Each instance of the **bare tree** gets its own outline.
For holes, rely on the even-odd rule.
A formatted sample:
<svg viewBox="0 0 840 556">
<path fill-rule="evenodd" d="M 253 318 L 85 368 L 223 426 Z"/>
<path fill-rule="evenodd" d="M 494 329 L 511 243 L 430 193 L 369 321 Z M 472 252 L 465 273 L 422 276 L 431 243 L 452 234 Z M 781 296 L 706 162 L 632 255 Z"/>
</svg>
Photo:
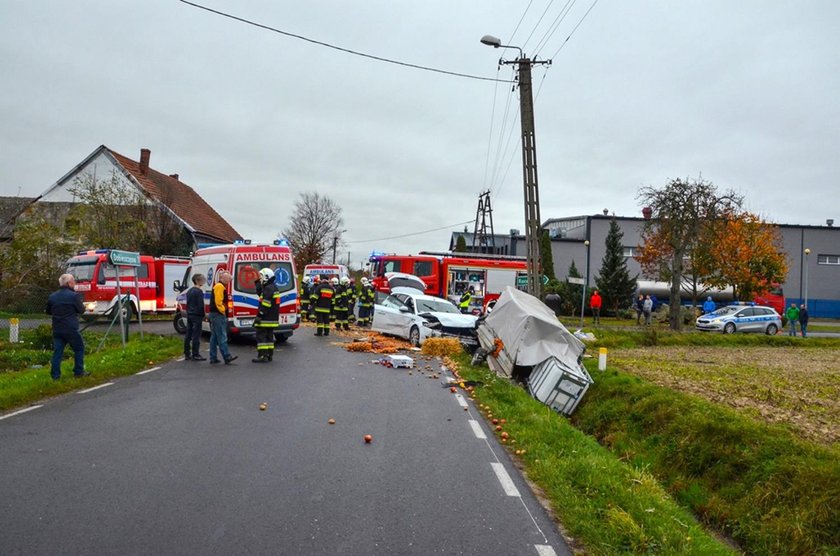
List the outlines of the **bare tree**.
<svg viewBox="0 0 840 556">
<path fill-rule="evenodd" d="M 79 234 L 90 247 L 112 247 L 156 255 L 170 254 L 176 255 L 189 253 L 192 242 L 184 228 L 167 207 L 172 199 L 156 199 L 139 189 L 123 182 L 113 170 L 109 179 L 99 179 L 94 175 L 86 175 L 75 180 L 71 191 L 80 203 L 74 210 L 73 216 L 79 223 Z"/>
<path fill-rule="evenodd" d="M 681 330 L 682 320 L 680 316 L 680 294 L 686 265 L 706 226 L 724 214 L 730 213 L 742 204 L 743 197 L 730 190 L 720 195 L 715 185 L 700 178 L 696 180 L 687 178 L 670 180 L 662 189 L 647 187 L 640 189 L 637 199 L 652 210 L 652 218 L 646 221 L 643 227 L 641 253 L 637 258 L 646 272 L 667 276 L 670 282 L 669 321 L 672 330 Z"/>
<path fill-rule="evenodd" d="M 316 193 L 302 193 L 296 202 L 290 225 L 281 233 L 289 242 L 295 255 L 295 267 L 301 270 L 308 264 L 323 262 L 324 258 L 336 247 L 341 245 L 344 231 L 341 206 L 328 197 Z"/>
</svg>

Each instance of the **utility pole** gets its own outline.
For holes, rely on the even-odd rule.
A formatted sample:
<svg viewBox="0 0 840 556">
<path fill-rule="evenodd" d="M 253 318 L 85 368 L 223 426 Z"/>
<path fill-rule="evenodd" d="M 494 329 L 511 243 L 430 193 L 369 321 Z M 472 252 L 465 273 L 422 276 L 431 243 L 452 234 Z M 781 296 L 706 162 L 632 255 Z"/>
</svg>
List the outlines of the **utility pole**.
<svg viewBox="0 0 840 556">
<path fill-rule="evenodd" d="M 540 249 L 541 222 L 539 201 L 534 118 L 531 65 L 543 64 L 550 65 L 552 60 L 538 61 L 527 58 L 519 47 L 502 45 L 500 39 L 486 34 L 481 40 L 482 43 L 497 48 L 516 48 L 520 53 L 519 58 L 513 61 L 499 60 L 500 65 L 514 64 L 518 65 L 518 79 L 520 91 L 520 115 L 522 139 L 523 176 L 525 214 L 526 250 L 528 278 L 528 293 L 541 299 L 542 287 L 542 265 Z"/>
<path fill-rule="evenodd" d="M 332 260 L 332 264 L 336 264 L 336 257 L 337 245 L 338 237 L 334 235 L 333 242 L 333 247 L 332 249 L 333 253 Z"/>
<path fill-rule="evenodd" d="M 490 195 L 490 191 L 486 190 L 479 195 L 478 205 L 475 222 L 472 246 L 473 253 L 495 253 L 495 238 Z M 488 230 L 488 220 L 489 222 L 489 233 Z"/>
</svg>

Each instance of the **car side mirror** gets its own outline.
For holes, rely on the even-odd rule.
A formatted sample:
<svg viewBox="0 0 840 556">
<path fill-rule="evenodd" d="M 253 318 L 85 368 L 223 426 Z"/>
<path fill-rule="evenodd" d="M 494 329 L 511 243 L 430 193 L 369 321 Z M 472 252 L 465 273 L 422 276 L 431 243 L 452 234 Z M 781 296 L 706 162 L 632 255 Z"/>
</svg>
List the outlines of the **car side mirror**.
<svg viewBox="0 0 840 556">
<path fill-rule="evenodd" d="M 175 292 L 179 292 L 183 291 L 183 288 L 181 283 L 178 279 L 173 282 L 173 289 Z"/>
<path fill-rule="evenodd" d="M 398 310 L 402 313 L 407 313 L 412 312 L 410 308 L 405 306 L 401 306 Z"/>
</svg>

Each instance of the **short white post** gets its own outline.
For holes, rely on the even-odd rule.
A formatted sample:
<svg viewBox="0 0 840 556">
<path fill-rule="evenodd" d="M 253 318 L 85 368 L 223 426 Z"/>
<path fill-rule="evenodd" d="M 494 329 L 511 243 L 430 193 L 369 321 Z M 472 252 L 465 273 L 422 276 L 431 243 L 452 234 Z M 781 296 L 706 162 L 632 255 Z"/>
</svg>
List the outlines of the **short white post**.
<svg viewBox="0 0 840 556">
<path fill-rule="evenodd" d="M 601 347 L 600 349 L 599 347 L 598 368 L 599 371 L 603 371 L 606 369 L 607 361 L 607 348 Z"/>
<path fill-rule="evenodd" d="M 10 318 L 9 323 L 10 327 L 9 328 L 10 339 L 8 340 L 12 343 L 16 343 L 19 342 L 19 318 Z"/>
</svg>

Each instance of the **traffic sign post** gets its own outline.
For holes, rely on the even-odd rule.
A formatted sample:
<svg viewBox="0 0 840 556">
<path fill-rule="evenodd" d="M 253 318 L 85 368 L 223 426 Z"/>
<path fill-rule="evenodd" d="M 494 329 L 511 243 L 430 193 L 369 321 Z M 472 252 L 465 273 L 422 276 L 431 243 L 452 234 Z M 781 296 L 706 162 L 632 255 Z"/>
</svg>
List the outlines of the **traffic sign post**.
<svg viewBox="0 0 840 556">
<path fill-rule="evenodd" d="M 120 285 L 120 276 L 119 267 L 124 266 L 140 268 L 140 253 L 112 249 L 109 253 L 109 260 L 114 265 L 116 273 L 117 291 L 119 302 L 119 313 L 121 333 L 124 348 L 128 333 L 128 322 L 123 323 L 123 315 L 124 299 L 123 301 Z M 141 339 L 143 338 L 142 319 L 140 301 L 140 296 L 138 276 L 138 271 L 135 269 L 134 276 L 137 304 L 138 326 L 139 326 Z M 129 307 L 131 306 L 130 301 L 126 301 Z"/>
<path fill-rule="evenodd" d="M 123 266 L 140 267 L 140 254 L 137 252 L 132 252 L 117 250 L 111 250 L 109 254 L 110 262 L 115 265 Z"/>
</svg>

